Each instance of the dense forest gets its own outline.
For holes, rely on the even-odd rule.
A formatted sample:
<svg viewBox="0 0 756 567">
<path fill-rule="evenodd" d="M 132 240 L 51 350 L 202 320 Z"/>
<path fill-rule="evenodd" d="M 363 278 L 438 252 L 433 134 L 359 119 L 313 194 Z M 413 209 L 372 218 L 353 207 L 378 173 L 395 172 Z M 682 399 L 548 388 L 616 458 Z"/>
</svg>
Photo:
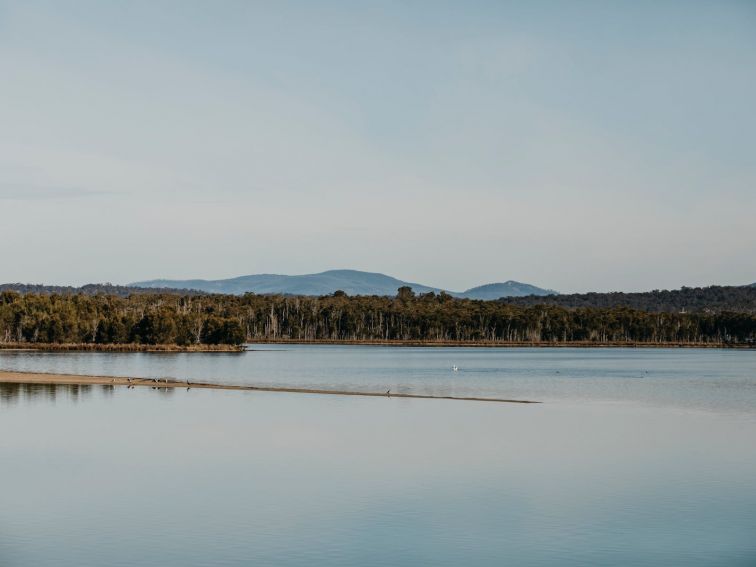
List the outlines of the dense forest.
<svg viewBox="0 0 756 567">
<path fill-rule="evenodd" d="M 533 295 L 518 297 L 501 297 L 499 301 L 521 306 L 551 305 L 572 308 L 604 308 L 627 307 L 637 310 L 674 313 L 687 312 L 717 313 L 727 311 L 756 313 L 756 284 L 749 286 L 715 286 L 692 288 L 687 286 L 677 290 L 657 290 L 646 292 L 629 293 L 621 292 L 570 294 L 558 294 L 546 296 Z M 15 291 L 23 294 L 90 295 L 116 295 L 125 298 L 134 294 L 204 295 L 208 293 L 195 290 L 168 288 L 149 288 L 116 285 L 108 283 L 88 284 L 80 287 L 33 284 L 10 283 L 0 285 L 0 291 Z"/>
<path fill-rule="evenodd" d="M 146 288 L 134 286 L 117 285 L 109 283 L 103 283 L 87 284 L 79 287 L 36 284 L 6 283 L 0 285 L 0 292 L 7 291 L 13 291 L 24 294 L 47 294 L 70 295 L 74 294 L 95 295 L 103 294 L 127 297 L 133 294 L 177 294 L 184 295 L 188 293 L 197 294 L 204 294 L 205 292 L 194 290 L 167 288 Z"/>
<path fill-rule="evenodd" d="M 508 297 L 499 300 L 518 306 L 551 305 L 572 308 L 580 308 L 584 307 L 603 308 L 628 307 L 634 309 L 655 312 L 692 312 L 715 313 L 726 311 L 734 311 L 756 314 L 756 284 L 749 286 L 715 286 L 695 288 L 683 287 L 678 290 L 656 290 L 647 292 L 629 293 L 622 292 L 571 294 L 543 296 Z"/>
<path fill-rule="evenodd" d="M 740 312 L 653 312 L 625 307 L 602 308 L 586 307 L 571 308 L 543 304 L 522 306 L 504 302 L 456 299 L 444 293 L 415 295 L 410 288 L 401 288 L 396 297 L 368 296 L 350 297 L 341 292 L 321 297 L 276 296 L 143 293 L 123 297 L 115 295 L 0 293 L 0 342 L 8 343 L 179 344 L 235 344 L 258 340 L 411 341 L 561 343 L 571 342 L 664 344 L 669 343 L 751 344 L 756 343 L 756 314 Z"/>
<path fill-rule="evenodd" d="M 742 313 L 756 313 L 756 285 L 743 286 L 684 287 L 680 289 L 647 291 L 635 293 L 614 292 L 608 293 L 577 293 L 561 295 L 513 297 L 503 297 L 499 300 L 514 305 L 526 306 L 539 305 L 553 305 L 572 308 L 589 307 L 605 308 L 626 307 L 643 311 L 678 313 L 682 311 L 704 313 L 720 313 L 726 311 L 736 311 Z"/>
</svg>

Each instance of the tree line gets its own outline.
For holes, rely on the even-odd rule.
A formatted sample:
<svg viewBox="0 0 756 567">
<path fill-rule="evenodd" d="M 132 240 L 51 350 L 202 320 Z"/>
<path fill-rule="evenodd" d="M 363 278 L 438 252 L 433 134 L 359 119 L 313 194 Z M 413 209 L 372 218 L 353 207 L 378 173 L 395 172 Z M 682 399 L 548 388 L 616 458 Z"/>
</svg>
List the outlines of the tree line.
<svg viewBox="0 0 756 567">
<path fill-rule="evenodd" d="M 630 293 L 623 292 L 568 294 L 545 296 L 503 297 L 499 301 L 521 306 L 532 306 L 542 304 L 573 308 L 589 307 L 602 308 L 628 307 L 634 309 L 655 312 L 696 312 L 713 313 L 729 311 L 756 313 L 756 284 L 748 286 L 728 286 L 686 287 L 676 290 L 659 290 Z"/>
<path fill-rule="evenodd" d="M 195 290 L 180 289 L 163 287 L 164 288 L 148 288 L 126 285 L 118 285 L 110 283 L 94 283 L 81 286 L 66 286 L 20 283 L 6 283 L 0 285 L 0 292 L 13 291 L 24 294 L 45 294 L 68 295 L 78 294 L 89 295 L 117 295 L 123 297 L 127 297 L 133 294 L 170 294 L 174 295 L 199 294 L 203 295 L 207 292 Z"/>
<path fill-rule="evenodd" d="M 333 341 L 394 341 L 566 343 L 572 342 L 661 344 L 670 343 L 756 344 L 756 314 L 741 312 L 653 312 L 626 307 L 599 308 L 585 307 L 573 308 L 544 304 L 522 306 L 504 302 L 456 299 L 444 293 L 415 295 L 410 288 L 401 288 L 396 297 L 370 296 L 351 297 L 342 292 L 320 297 L 245 294 L 240 296 L 203 294 L 141 293 L 127 296 L 71 294 L 23 294 L 7 291 L 0 293 L 0 342 L 126 344 L 238 344 L 254 340 Z"/>
<path fill-rule="evenodd" d="M 743 286 L 684 287 L 674 290 L 656 290 L 645 292 L 594 292 L 574 294 L 557 294 L 546 296 L 533 295 L 518 297 L 501 297 L 498 301 L 520 306 L 552 305 L 570 308 L 592 307 L 601 308 L 627 307 L 639 310 L 655 312 L 719 312 L 728 311 L 756 313 L 756 284 Z M 126 297 L 135 294 L 205 295 L 209 293 L 195 290 L 170 288 L 147 288 L 117 285 L 107 283 L 87 284 L 80 287 L 36 284 L 7 283 L 0 285 L 0 291 L 16 291 L 23 294 L 90 295 L 115 295 Z"/>
</svg>

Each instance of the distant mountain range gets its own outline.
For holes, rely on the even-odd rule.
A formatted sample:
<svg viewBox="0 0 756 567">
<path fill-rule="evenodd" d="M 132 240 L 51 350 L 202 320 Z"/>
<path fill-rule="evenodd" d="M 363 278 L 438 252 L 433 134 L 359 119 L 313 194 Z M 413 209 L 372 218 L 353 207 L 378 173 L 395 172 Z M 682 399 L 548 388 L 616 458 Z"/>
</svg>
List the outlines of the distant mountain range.
<svg viewBox="0 0 756 567">
<path fill-rule="evenodd" d="M 525 307 L 540 305 L 551 305 L 570 309 L 581 308 L 611 309 L 621 307 L 650 312 L 693 313 L 711 314 L 729 311 L 756 315 L 756 284 L 733 286 L 684 287 L 674 290 L 657 290 L 645 292 L 595 292 L 575 294 L 561 294 L 526 284 L 510 281 L 504 283 L 483 285 L 463 292 L 446 292 L 456 297 L 485 300 L 501 300 L 509 304 Z M 395 297 L 397 288 L 407 284 L 420 294 L 441 289 L 406 282 L 385 275 L 345 270 L 338 270 L 305 276 L 250 276 L 228 280 L 157 280 L 124 286 L 107 283 L 89 284 L 80 287 L 16 283 L 0 284 L 0 293 L 8 291 L 24 294 L 93 295 L 114 295 L 125 297 L 135 294 L 172 294 L 243 293 L 245 278 L 259 282 L 255 292 L 259 294 L 280 293 L 310 295 L 328 295 L 339 288 L 351 295 L 357 295 L 361 292 Z M 224 287 L 224 282 L 235 282 L 236 287 L 231 289 Z M 310 287 L 304 286 L 302 278 Z"/>
<path fill-rule="evenodd" d="M 160 279 L 131 283 L 128 287 L 151 288 L 191 289 L 212 293 L 235 294 L 250 292 L 258 294 L 281 294 L 318 296 L 331 294 L 338 290 L 343 291 L 349 295 L 366 295 L 395 296 L 399 287 L 409 286 L 417 293 L 439 292 L 444 291 L 455 297 L 487 300 L 505 297 L 518 297 L 532 295 L 544 296 L 556 294 L 558 292 L 515 281 L 487 284 L 460 292 L 456 292 L 421 284 L 403 281 L 380 273 L 373 273 L 354 270 L 331 270 L 316 274 L 296 275 L 258 274 L 218 280 L 174 280 Z"/>
</svg>

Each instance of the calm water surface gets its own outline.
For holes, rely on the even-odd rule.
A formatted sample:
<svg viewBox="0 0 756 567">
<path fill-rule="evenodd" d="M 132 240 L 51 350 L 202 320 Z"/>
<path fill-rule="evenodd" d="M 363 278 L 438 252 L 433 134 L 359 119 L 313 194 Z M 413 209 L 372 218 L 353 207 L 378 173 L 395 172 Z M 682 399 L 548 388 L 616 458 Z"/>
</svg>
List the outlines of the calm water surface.
<svg viewBox="0 0 756 567">
<path fill-rule="evenodd" d="M 0 369 L 139 377 L 165 377 L 222 383 L 385 391 L 444 395 L 517 397 L 546 401 L 616 401 L 654 405 L 756 413 L 756 350 L 684 349 L 662 349 L 414 348 L 392 347 L 264 345 L 244 353 L 86 353 L 0 352 Z M 459 372 L 450 371 L 455 364 Z"/>
<path fill-rule="evenodd" d="M 595 349 L 416 349 L 412 348 L 267 346 L 244 354 L 99 354 L 0 353 L 0 368 L 125 376 L 155 376 L 241 383 L 465 395 L 497 395 L 541 400 L 546 403 L 527 406 L 429 400 L 355 398 L 251 392 L 0 385 L 0 566 L 227 565 L 756 565 L 756 351 Z"/>
</svg>

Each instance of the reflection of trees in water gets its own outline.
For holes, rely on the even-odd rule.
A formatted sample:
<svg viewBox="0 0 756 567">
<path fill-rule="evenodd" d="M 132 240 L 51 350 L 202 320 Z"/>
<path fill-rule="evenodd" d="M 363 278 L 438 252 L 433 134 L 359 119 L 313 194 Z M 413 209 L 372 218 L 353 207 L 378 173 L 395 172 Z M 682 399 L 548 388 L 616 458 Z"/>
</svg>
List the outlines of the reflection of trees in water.
<svg viewBox="0 0 756 567">
<path fill-rule="evenodd" d="M 17 383 L 0 383 L 0 402 L 4 405 L 17 403 L 21 401 L 54 401 L 61 396 L 68 400 L 77 401 L 88 398 L 91 394 L 93 389 L 93 385 Z M 114 387 L 107 385 L 98 387 L 106 396 L 113 393 Z"/>
<path fill-rule="evenodd" d="M 109 397 L 113 395 L 117 386 L 111 385 L 44 384 L 34 383 L 20 383 L 0 382 L 0 405 L 11 405 L 23 401 L 46 401 L 55 402 L 60 396 L 64 399 L 76 402 L 89 398 L 94 390 L 99 391 L 102 396 Z M 172 396 L 175 392 L 175 388 L 169 388 L 156 386 L 150 389 L 156 391 L 164 396 Z M 150 390 L 149 388 L 143 388 L 139 389 Z"/>
</svg>

